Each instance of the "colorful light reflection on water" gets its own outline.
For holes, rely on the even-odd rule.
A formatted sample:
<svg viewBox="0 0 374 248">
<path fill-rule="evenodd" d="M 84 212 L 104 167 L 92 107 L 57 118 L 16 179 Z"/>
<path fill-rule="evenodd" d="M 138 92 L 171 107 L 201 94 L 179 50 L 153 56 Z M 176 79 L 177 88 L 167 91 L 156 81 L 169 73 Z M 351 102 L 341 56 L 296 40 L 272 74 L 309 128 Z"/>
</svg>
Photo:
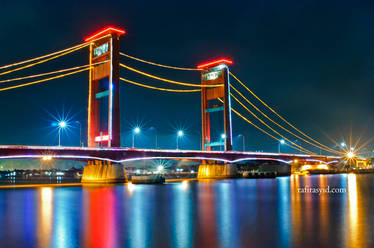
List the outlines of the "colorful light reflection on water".
<svg viewBox="0 0 374 248">
<path fill-rule="evenodd" d="M 244 179 L 213 181 L 206 180 L 198 182 L 190 181 L 179 182 L 162 185 L 131 185 L 67 187 L 47 187 L 0 190 L 0 229 L 1 247 L 232 247 L 357 247 L 370 247 L 374 245 L 371 235 L 374 227 L 374 197 L 374 175 L 348 175 L 299 176 L 283 177 L 275 179 Z M 298 192 L 299 188 L 305 186 L 326 188 L 339 187 L 347 189 L 347 193 L 331 194 L 323 193 L 319 194 L 303 193 Z"/>
</svg>

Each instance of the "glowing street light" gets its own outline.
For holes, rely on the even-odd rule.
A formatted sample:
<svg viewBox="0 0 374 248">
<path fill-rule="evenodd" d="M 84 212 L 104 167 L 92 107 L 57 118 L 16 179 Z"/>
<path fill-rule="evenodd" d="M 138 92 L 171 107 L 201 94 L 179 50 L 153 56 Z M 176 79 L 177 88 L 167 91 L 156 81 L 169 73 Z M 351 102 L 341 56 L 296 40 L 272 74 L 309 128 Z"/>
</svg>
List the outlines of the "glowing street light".
<svg viewBox="0 0 374 248">
<path fill-rule="evenodd" d="M 139 127 L 135 127 L 133 130 L 132 135 L 132 148 L 134 148 L 135 142 L 135 135 L 140 133 L 141 131 Z"/>
<path fill-rule="evenodd" d="M 66 121 L 60 121 L 58 124 L 59 128 L 65 128 L 67 125 Z"/>
<path fill-rule="evenodd" d="M 280 139 L 282 140 L 279 140 L 278 147 L 278 153 L 282 152 L 281 151 L 281 145 L 284 145 L 285 144 L 285 140 L 284 139 Z"/>
<path fill-rule="evenodd" d="M 164 170 L 164 166 L 163 165 L 159 165 L 157 168 L 158 173 L 159 172 L 162 172 Z"/>
<path fill-rule="evenodd" d="M 346 155 L 348 159 L 351 159 L 355 157 L 355 156 L 354 152 L 350 151 L 346 154 Z"/>
<path fill-rule="evenodd" d="M 179 137 L 182 137 L 184 134 L 185 133 L 181 130 L 180 129 L 177 133 L 176 141 L 177 147 L 176 149 L 178 150 L 179 148 Z"/>
<path fill-rule="evenodd" d="M 61 146 L 61 130 L 67 127 L 67 125 L 68 125 L 66 121 L 62 120 L 63 121 L 60 121 L 57 123 L 58 127 L 58 146 Z"/>
<path fill-rule="evenodd" d="M 340 145 L 340 146 L 344 148 L 345 146 L 346 148 L 346 143 L 345 142 L 341 142 Z"/>
</svg>

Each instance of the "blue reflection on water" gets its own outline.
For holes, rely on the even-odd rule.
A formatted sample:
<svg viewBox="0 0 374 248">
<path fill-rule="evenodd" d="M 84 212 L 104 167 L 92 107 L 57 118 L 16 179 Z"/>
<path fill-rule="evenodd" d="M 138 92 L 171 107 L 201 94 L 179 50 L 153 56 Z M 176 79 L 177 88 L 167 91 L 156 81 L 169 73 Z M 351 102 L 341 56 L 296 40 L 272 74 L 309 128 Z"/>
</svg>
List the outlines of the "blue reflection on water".
<svg viewBox="0 0 374 248">
<path fill-rule="evenodd" d="M 131 210 L 129 218 L 129 224 L 130 222 L 129 231 L 130 247 L 137 247 L 141 248 L 146 247 L 150 247 L 152 235 L 150 234 L 151 230 L 150 230 L 152 223 L 151 213 L 152 213 L 153 196 L 153 192 L 147 190 L 147 185 L 136 185 L 134 190 L 130 199 L 130 206 L 129 206 Z"/>
<path fill-rule="evenodd" d="M 218 237 L 220 241 L 220 247 L 238 247 L 238 243 L 237 238 L 238 234 L 238 230 L 236 210 L 236 199 L 233 198 L 233 194 L 230 193 L 233 191 L 233 185 L 231 180 L 225 181 L 221 183 L 216 184 L 216 190 L 217 200 L 216 198 L 217 207 L 216 205 L 217 211 L 216 216 L 217 219 Z"/>
<path fill-rule="evenodd" d="M 186 180 L 181 183 L 176 183 L 172 185 L 173 191 L 171 195 L 170 204 L 172 205 L 171 209 L 173 213 L 172 224 L 172 230 L 173 234 L 172 237 L 172 241 L 173 247 L 191 247 L 193 240 L 193 224 L 194 220 L 193 211 L 193 205 L 192 203 L 193 199 L 190 188 L 189 184 Z"/>
<path fill-rule="evenodd" d="M 53 247 L 59 248 L 72 247 L 77 247 L 80 241 L 79 232 L 79 224 L 81 221 L 80 209 L 81 203 L 81 192 L 79 189 L 75 188 L 66 189 L 62 188 L 58 188 L 54 190 L 53 199 L 53 239 L 52 241 Z M 70 204 L 65 204 L 70 201 Z"/>
<path fill-rule="evenodd" d="M 290 222 L 291 217 L 290 213 L 291 209 L 290 208 L 290 177 L 278 177 L 277 180 L 278 208 L 277 210 L 278 214 L 278 237 L 279 243 L 281 247 L 290 247 L 290 239 L 292 235 L 291 230 L 291 220 Z"/>
</svg>

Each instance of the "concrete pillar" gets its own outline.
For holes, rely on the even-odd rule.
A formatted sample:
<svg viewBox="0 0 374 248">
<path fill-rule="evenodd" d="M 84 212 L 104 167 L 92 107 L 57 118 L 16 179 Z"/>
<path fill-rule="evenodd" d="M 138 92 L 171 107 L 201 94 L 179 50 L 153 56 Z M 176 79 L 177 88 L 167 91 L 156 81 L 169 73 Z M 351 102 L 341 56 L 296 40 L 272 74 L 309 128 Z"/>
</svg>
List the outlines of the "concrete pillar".
<svg viewBox="0 0 374 248">
<path fill-rule="evenodd" d="M 92 161 L 87 164 L 84 169 L 81 181 L 83 183 L 123 183 L 127 182 L 127 177 L 124 165 L 118 164 L 113 164 L 109 162 L 96 161 Z"/>
<path fill-rule="evenodd" d="M 232 164 L 203 164 L 199 166 L 199 168 L 197 178 L 200 179 L 217 179 L 234 178 L 238 176 L 236 165 Z"/>
</svg>

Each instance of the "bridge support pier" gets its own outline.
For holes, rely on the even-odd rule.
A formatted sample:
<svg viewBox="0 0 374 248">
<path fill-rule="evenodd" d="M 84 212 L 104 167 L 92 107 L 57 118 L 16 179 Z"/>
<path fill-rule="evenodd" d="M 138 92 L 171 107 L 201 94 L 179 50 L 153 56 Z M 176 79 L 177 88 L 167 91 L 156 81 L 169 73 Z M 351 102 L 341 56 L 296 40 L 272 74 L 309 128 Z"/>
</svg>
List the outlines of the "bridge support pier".
<svg viewBox="0 0 374 248">
<path fill-rule="evenodd" d="M 236 165 L 232 164 L 202 164 L 199 166 L 197 178 L 200 179 L 217 179 L 234 178 L 238 176 Z"/>
<path fill-rule="evenodd" d="M 81 181 L 83 183 L 123 183 L 127 182 L 127 177 L 124 165 L 118 164 L 114 164 L 109 162 L 95 161 L 90 161 L 87 166 L 84 167 L 84 169 Z"/>
</svg>

